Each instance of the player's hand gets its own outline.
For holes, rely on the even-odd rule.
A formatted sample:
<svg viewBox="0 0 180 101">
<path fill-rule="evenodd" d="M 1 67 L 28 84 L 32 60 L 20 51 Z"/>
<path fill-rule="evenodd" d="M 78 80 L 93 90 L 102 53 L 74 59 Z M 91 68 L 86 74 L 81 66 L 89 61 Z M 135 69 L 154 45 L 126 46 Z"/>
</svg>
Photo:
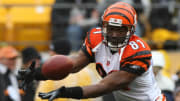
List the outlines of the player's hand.
<svg viewBox="0 0 180 101">
<path fill-rule="evenodd" d="M 31 66 L 26 69 L 20 69 L 18 72 L 18 79 L 21 80 L 20 85 L 19 85 L 21 89 L 26 90 L 27 88 L 35 78 L 34 73 L 35 75 L 35 66 L 36 62 L 34 60 L 31 65 L 29 65 Z"/>
<path fill-rule="evenodd" d="M 48 101 L 52 101 L 57 98 L 60 98 L 63 93 L 62 93 L 65 89 L 64 85 L 63 87 L 57 89 L 47 93 L 41 93 L 40 91 L 39 96 L 41 99 L 48 99 Z"/>
</svg>

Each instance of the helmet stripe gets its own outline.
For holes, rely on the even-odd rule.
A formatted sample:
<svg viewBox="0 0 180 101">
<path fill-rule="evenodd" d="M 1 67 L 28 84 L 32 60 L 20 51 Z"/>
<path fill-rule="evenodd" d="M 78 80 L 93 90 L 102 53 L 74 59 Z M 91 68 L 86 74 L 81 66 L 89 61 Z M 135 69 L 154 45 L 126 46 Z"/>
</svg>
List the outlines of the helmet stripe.
<svg viewBox="0 0 180 101">
<path fill-rule="evenodd" d="M 122 13 L 118 12 L 110 12 L 112 13 L 108 13 L 104 18 L 105 18 L 111 15 L 118 15 L 123 17 L 128 20 L 129 24 L 130 23 L 130 19 L 128 17 Z"/>
<path fill-rule="evenodd" d="M 133 18 L 133 14 L 128 10 L 123 8 L 116 7 L 113 7 L 109 9 L 119 9 L 127 11 L 129 14 L 130 12 L 130 14 Z"/>
<path fill-rule="evenodd" d="M 126 3 L 122 2 L 121 2 L 116 3 L 120 5 L 118 6 L 122 5 L 125 6 L 129 8 L 134 12 L 132 13 L 136 13 L 135 9 L 130 5 Z"/>
</svg>

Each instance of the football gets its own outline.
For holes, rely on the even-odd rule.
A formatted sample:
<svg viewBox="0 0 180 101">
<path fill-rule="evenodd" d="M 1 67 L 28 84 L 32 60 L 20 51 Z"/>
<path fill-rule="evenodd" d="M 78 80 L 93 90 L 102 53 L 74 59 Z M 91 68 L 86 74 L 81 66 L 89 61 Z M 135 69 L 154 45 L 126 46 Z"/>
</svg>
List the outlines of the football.
<svg viewBox="0 0 180 101">
<path fill-rule="evenodd" d="M 53 56 L 49 59 L 46 61 L 45 62 L 42 66 L 42 74 L 49 79 L 54 80 L 60 80 L 64 78 L 69 74 L 72 69 L 73 65 L 72 60 L 67 57 L 68 56 L 62 55 L 57 55 Z"/>
</svg>

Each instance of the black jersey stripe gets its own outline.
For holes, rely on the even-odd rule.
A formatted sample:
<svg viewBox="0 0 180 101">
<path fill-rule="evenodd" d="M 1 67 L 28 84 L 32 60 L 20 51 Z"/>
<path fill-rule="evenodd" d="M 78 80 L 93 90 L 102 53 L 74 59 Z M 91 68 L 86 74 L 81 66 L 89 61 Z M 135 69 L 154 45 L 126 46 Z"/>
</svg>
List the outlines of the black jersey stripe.
<svg viewBox="0 0 180 101">
<path fill-rule="evenodd" d="M 146 58 L 141 58 L 133 59 L 126 61 L 122 62 L 121 65 L 122 66 L 127 62 L 140 61 L 147 65 L 147 67 L 148 69 L 150 65 L 148 61 L 146 60 L 149 60 L 150 62 L 151 57 L 144 57 Z"/>
<path fill-rule="evenodd" d="M 134 74 L 141 75 L 146 71 L 143 67 L 135 65 L 128 64 L 124 67 L 120 68 L 120 70 L 126 71 Z"/>
<path fill-rule="evenodd" d="M 151 54 L 151 51 L 148 50 L 137 52 L 135 54 L 124 59 L 126 60 L 131 59 L 137 56 L 146 55 Z"/>
<path fill-rule="evenodd" d="M 89 54 L 86 48 L 87 46 L 84 44 L 81 48 L 81 49 L 88 58 L 90 61 L 91 62 L 95 62 L 95 57 L 93 52 L 92 51 L 92 56 Z"/>
</svg>

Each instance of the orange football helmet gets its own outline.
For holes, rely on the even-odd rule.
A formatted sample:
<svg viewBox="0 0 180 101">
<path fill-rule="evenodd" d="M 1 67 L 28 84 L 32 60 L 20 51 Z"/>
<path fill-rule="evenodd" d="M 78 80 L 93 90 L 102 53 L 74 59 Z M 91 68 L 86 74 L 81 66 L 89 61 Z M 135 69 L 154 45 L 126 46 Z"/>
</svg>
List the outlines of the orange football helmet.
<svg viewBox="0 0 180 101">
<path fill-rule="evenodd" d="M 129 40 L 131 35 L 134 34 L 135 30 L 135 28 L 137 21 L 137 15 L 135 10 L 132 6 L 127 3 L 122 2 L 118 2 L 111 5 L 105 10 L 103 16 L 102 15 L 103 28 L 102 28 L 104 39 L 104 43 L 105 41 L 112 51 L 116 51 L 123 47 L 127 44 Z M 110 32 L 111 34 L 114 27 L 116 31 L 118 31 L 120 36 L 115 36 L 117 37 L 111 36 Z M 122 32 L 126 34 L 120 35 Z"/>
</svg>

